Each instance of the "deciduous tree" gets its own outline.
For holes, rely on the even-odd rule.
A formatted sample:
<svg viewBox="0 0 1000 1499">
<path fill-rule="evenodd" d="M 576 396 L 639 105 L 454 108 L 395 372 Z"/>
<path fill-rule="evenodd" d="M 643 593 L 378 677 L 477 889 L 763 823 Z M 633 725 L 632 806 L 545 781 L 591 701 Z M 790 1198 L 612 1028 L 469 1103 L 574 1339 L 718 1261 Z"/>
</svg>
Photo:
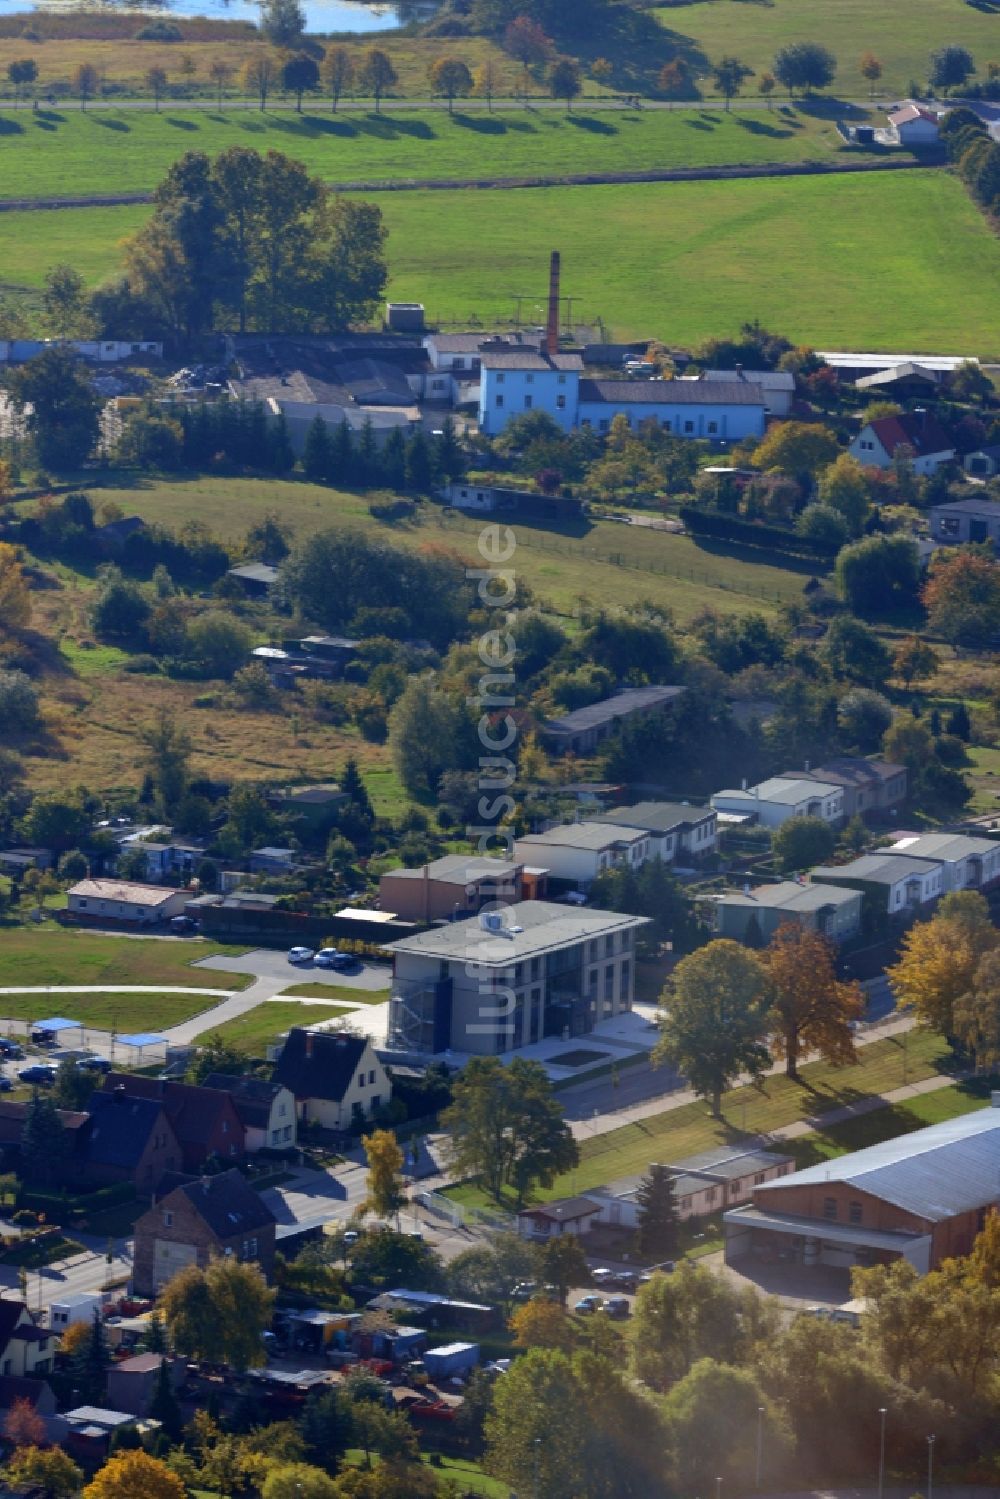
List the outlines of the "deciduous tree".
<svg viewBox="0 0 1000 1499">
<path fill-rule="evenodd" d="M 37 80 L 38 72 L 37 64 L 33 58 L 11 60 L 7 67 L 7 75 L 15 90 L 15 104 L 19 103 L 23 96 L 25 89 Z"/>
<path fill-rule="evenodd" d="M 354 66 L 351 53 L 348 48 L 341 45 L 335 45 L 326 49 L 321 68 L 321 77 L 330 95 L 332 111 L 336 111 L 341 98 L 350 87 L 354 77 Z"/>
<path fill-rule="evenodd" d="M 399 1213 L 406 1200 L 402 1174 L 404 1159 L 403 1152 L 392 1130 L 375 1130 L 364 1137 L 363 1143 L 368 1169 L 366 1184 L 366 1194 L 358 1209 L 360 1217 L 371 1214 L 380 1219 L 395 1219 L 398 1227 Z"/>
<path fill-rule="evenodd" d="M 792 421 L 784 421 L 773 424 L 753 453 L 754 466 L 763 470 L 777 469 L 793 476 L 810 476 L 834 463 L 839 454 L 836 440 L 826 428 L 817 424 Z"/>
<path fill-rule="evenodd" d="M 953 1025 L 956 1038 L 972 1057 L 977 1072 L 995 1071 L 1000 1060 L 1000 951 L 994 949 L 981 956 L 974 973 L 971 988 L 956 1000 L 953 1009 Z"/>
<path fill-rule="evenodd" d="M 269 1289 L 260 1271 L 255 1265 L 227 1259 L 213 1261 L 204 1272 L 190 1265 L 173 1277 L 162 1293 L 161 1308 L 173 1348 L 202 1361 L 229 1363 L 240 1372 L 265 1362 L 261 1333 L 270 1325 L 275 1292 Z"/>
<path fill-rule="evenodd" d="M 573 1330 L 566 1312 L 562 1305 L 547 1298 L 534 1298 L 514 1309 L 508 1324 L 516 1345 L 521 1349 L 542 1348 L 570 1351 L 575 1341 Z"/>
<path fill-rule="evenodd" d="M 548 1241 L 542 1249 L 541 1262 L 541 1273 L 546 1284 L 554 1285 L 561 1303 L 564 1304 L 571 1289 L 587 1282 L 589 1273 L 586 1255 L 576 1235 L 565 1232 Z"/>
<path fill-rule="evenodd" d="M 6 1468 L 5 1475 L 12 1483 L 23 1486 L 29 1492 L 38 1492 L 48 1499 L 69 1499 L 78 1494 L 83 1482 L 83 1472 L 60 1447 L 44 1448 L 37 1446 L 21 1448 L 13 1455 Z"/>
<path fill-rule="evenodd" d="M 866 51 L 860 58 L 859 71 L 869 84 L 870 88 L 870 99 L 874 98 L 874 90 L 876 82 L 882 77 L 883 65 L 877 56 L 870 51 Z"/>
<path fill-rule="evenodd" d="M 901 642 L 894 652 L 894 673 L 901 679 L 908 691 L 914 681 L 926 680 L 935 674 L 940 664 L 939 655 L 928 643 L 917 636 L 911 636 Z"/>
<path fill-rule="evenodd" d="M 912 1006 L 920 1022 L 946 1036 L 955 1035 L 955 1005 L 974 990 L 977 970 L 982 959 L 997 948 L 1000 937 L 991 922 L 986 902 L 974 892 L 962 892 L 944 898 L 932 920 L 914 925 L 903 938 L 899 961 L 887 969 L 887 976 L 900 1004 Z"/>
<path fill-rule="evenodd" d="M 987 646 L 1000 632 L 1000 568 L 995 561 L 975 551 L 943 549 L 933 557 L 928 578 L 921 592 L 921 598 L 927 611 L 930 629 L 954 645 L 978 648 Z"/>
<path fill-rule="evenodd" d="M 634 1304 L 634 1341 L 635 1369 L 640 1378 L 655 1389 L 666 1389 L 689 1373 L 698 1360 L 706 1358 L 734 1365 L 747 1361 L 755 1347 L 765 1344 L 777 1325 L 776 1309 L 751 1287 L 743 1291 L 704 1268 L 685 1260 L 672 1275 L 656 1274 L 640 1288 Z"/>
<path fill-rule="evenodd" d="M 314 92 L 319 85 L 320 79 L 319 66 L 313 57 L 305 52 L 288 57 L 282 67 L 281 79 L 283 89 L 293 94 L 296 101 L 296 112 L 302 113 L 302 99 L 305 92 Z"/>
<path fill-rule="evenodd" d="M 474 94 L 486 100 L 489 114 L 493 112 L 493 99 L 500 85 L 501 80 L 500 71 L 494 59 L 488 57 L 476 68 L 474 76 Z"/>
<path fill-rule="evenodd" d="M 530 68 L 544 65 L 552 55 L 554 48 L 552 40 L 538 23 L 529 16 L 522 14 L 511 20 L 504 34 L 504 49 L 516 60 L 521 63 L 523 72 L 522 92 L 526 95 Z"/>
<path fill-rule="evenodd" d="M 376 114 L 380 113 L 381 100 L 385 93 L 398 82 L 398 76 L 389 56 L 381 49 L 371 48 L 364 55 L 357 77 L 358 85 L 362 92 L 370 94 L 374 100 Z"/>
<path fill-rule="evenodd" d="M 572 110 L 572 101 L 582 92 L 582 78 L 578 64 L 572 58 L 560 58 L 554 63 L 549 71 L 548 80 L 550 93 L 553 98 L 565 100 L 567 109 Z"/>
<path fill-rule="evenodd" d="M 98 416 L 101 403 L 78 357 L 66 348 L 51 346 L 7 376 L 7 385 L 16 406 L 21 410 L 31 406 L 25 420 L 41 465 L 57 471 L 79 468 L 91 454 L 99 434 Z"/>
<path fill-rule="evenodd" d="M 235 70 L 232 65 L 221 58 L 215 58 L 209 66 L 209 77 L 216 88 L 217 94 L 217 106 L 221 110 L 223 106 L 224 94 L 234 75 Z"/>
<path fill-rule="evenodd" d="M 498 1199 L 505 1187 L 512 1187 L 521 1202 L 534 1185 L 549 1186 L 557 1175 L 575 1166 L 579 1152 L 541 1064 L 518 1056 L 506 1067 L 495 1057 L 473 1057 L 455 1081 L 452 1105 L 441 1115 L 441 1123 L 448 1135 L 447 1151 L 454 1169 L 479 1178 L 493 1197 Z"/>
<path fill-rule="evenodd" d="M 772 852 L 777 867 L 784 873 L 807 869 L 829 858 L 836 847 L 836 835 L 829 824 L 819 817 L 797 816 L 788 819 L 772 833 Z"/>
<path fill-rule="evenodd" d="M 0 542 L 0 631 L 11 634 L 16 634 L 27 628 L 31 620 L 32 608 L 28 584 L 15 547 L 7 543 Z"/>
<path fill-rule="evenodd" d="M 836 74 L 836 59 L 827 48 L 816 42 L 795 42 L 779 50 L 774 59 L 773 70 L 779 82 L 787 88 L 790 96 L 797 90 L 808 92 L 828 86 Z"/>
<path fill-rule="evenodd" d="M 140 1449 L 120 1453 L 110 1458 L 83 1492 L 82 1499 L 185 1499 L 187 1490 L 181 1480 L 160 1460 L 152 1457 Z"/>
<path fill-rule="evenodd" d="M 187 787 L 191 742 L 188 734 L 169 709 L 162 708 L 151 723 L 138 731 L 137 737 L 144 751 L 144 763 L 153 783 L 161 809 L 165 815 L 171 816 L 183 797 Z"/>
<path fill-rule="evenodd" d="M 696 1093 L 710 1101 L 713 1114 L 720 1115 L 722 1092 L 746 1072 L 753 1078 L 762 1075 L 770 1060 L 765 1041 L 771 994 L 767 973 L 757 957 L 734 941 L 725 939 L 712 942 L 681 960 L 662 998 L 659 1019 L 661 1038 L 653 1054 L 655 1060 L 665 1060 L 685 1076 Z"/>
<path fill-rule="evenodd" d="M 774 998 L 771 1017 L 774 1029 L 772 1043 L 776 1055 L 785 1060 L 787 1077 L 798 1078 L 798 1063 L 803 1053 L 815 1051 L 832 1066 L 848 1065 L 855 1060 L 852 1026 L 864 1013 L 864 996 L 859 984 L 837 981 L 833 948 L 823 935 L 791 923 L 781 925 L 762 956 L 773 986 Z"/>
<path fill-rule="evenodd" d="M 45 1423 L 34 1404 L 27 1398 L 15 1399 L 7 1412 L 4 1422 L 4 1436 L 17 1448 L 37 1448 L 43 1446 L 47 1439 Z"/>
<path fill-rule="evenodd" d="M 166 71 L 161 67 L 155 66 L 148 69 L 145 75 L 145 82 L 154 100 L 154 109 L 157 114 L 160 110 L 160 102 L 166 91 L 168 83 Z"/>
<path fill-rule="evenodd" d="M 712 66 L 713 84 L 724 97 L 726 110 L 730 111 L 732 99 L 740 94 L 745 79 L 753 75 L 753 70 L 743 63 L 741 59 L 727 54 Z"/>
<path fill-rule="evenodd" d="M 87 103 L 97 92 L 100 82 L 100 76 L 96 67 L 89 63 L 82 63 L 75 67 L 71 75 L 71 89 L 80 100 L 81 110 L 86 110 Z"/>
<path fill-rule="evenodd" d="M 975 62 L 970 52 L 964 47 L 957 45 L 948 45 L 936 51 L 931 55 L 929 81 L 934 89 L 944 89 L 961 88 L 975 71 Z"/>
<path fill-rule="evenodd" d="M 429 70 L 429 81 L 434 92 L 445 97 L 448 102 L 448 113 L 453 114 L 454 99 L 467 97 L 473 90 L 473 77 L 467 65 L 462 59 L 443 55 L 434 62 Z"/>
<path fill-rule="evenodd" d="M 275 48 L 291 49 L 299 45 L 305 30 L 306 20 L 305 13 L 297 0 L 264 0 L 261 13 L 261 30 Z"/>
<path fill-rule="evenodd" d="M 265 112 L 269 93 L 274 85 L 277 71 L 275 59 L 268 53 L 262 52 L 250 56 L 244 67 L 242 73 L 242 83 L 247 92 L 256 95 L 260 111 Z"/>
</svg>

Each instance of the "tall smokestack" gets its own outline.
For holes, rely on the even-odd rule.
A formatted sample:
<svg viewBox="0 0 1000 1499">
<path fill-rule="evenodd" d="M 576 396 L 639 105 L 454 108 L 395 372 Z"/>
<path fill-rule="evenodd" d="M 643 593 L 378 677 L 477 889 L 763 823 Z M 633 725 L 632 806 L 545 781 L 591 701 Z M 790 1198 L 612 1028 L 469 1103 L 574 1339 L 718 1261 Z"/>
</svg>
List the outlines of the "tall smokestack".
<svg viewBox="0 0 1000 1499">
<path fill-rule="evenodd" d="M 547 327 L 545 343 L 545 353 L 551 357 L 558 353 L 559 343 L 560 272 L 560 251 L 552 251 L 550 259 L 550 280 Z"/>
</svg>

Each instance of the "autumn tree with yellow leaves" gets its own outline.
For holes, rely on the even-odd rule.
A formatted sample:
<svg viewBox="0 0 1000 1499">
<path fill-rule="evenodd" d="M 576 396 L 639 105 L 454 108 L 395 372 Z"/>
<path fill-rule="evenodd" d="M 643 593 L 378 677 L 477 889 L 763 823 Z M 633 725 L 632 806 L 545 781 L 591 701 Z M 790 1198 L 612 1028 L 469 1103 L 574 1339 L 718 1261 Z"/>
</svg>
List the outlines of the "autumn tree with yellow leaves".
<svg viewBox="0 0 1000 1499">
<path fill-rule="evenodd" d="M 815 1051 L 831 1065 L 848 1065 L 856 1060 L 851 1026 L 863 1013 L 864 999 L 860 984 L 839 982 L 836 976 L 833 947 L 822 934 L 787 923 L 779 927 L 767 949 L 759 955 L 773 986 L 773 1005 L 771 1015 L 773 1025 L 772 1048 L 776 1056 L 785 1060 L 787 1077 L 794 1079 L 798 1077 L 798 1063 L 803 1053 Z"/>
<path fill-rule="evenodd" d="M 1000 934 L 991 922 L 986 901 L 975 892 L 963 891 L 944 897 L 933 919 L 913 926 L 903 939 L 899 962 L 886 970 L 899 1005 L 912 1008 L 921 1024 L 947 1037 L 955 1036 L 955 1007 L 962 999 L 974 991 L 977 971 L 983 958 L 1000 945 Z"/>
</svg>

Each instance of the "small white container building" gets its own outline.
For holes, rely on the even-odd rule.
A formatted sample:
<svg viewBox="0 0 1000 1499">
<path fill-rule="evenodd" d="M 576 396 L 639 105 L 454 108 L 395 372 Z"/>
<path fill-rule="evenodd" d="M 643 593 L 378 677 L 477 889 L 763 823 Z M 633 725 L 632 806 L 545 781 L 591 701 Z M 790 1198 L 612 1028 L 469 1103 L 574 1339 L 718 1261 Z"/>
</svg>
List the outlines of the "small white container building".
<svg viewBox="0 0 1000 1499">
<path fill-rule="evenodd" d="M 65 1332 L 69 1326 L 79 1323 L 91 1324 L 95 1311 L 100 1315 L 104 1299 L 101 1293 L 74 1293 L 54 1301 L 49 1305 L 49 1325 L 51 1330 L 58 1333 Z"/>
</svg>

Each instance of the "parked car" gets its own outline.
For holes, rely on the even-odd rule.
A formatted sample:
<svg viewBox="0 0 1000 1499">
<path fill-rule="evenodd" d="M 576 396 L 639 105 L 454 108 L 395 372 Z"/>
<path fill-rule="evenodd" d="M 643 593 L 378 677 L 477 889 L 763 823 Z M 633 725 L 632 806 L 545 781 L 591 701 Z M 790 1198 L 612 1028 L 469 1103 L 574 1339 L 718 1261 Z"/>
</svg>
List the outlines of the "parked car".
<svg viewBox="0 0 1000 1499">
<path fill-rule="evenodd" d="M 105 1074 L 112 1070 L 112 1063 L 106 1058 L 94 1054 L 77 1059 L 76 1065 L 78 1069 Z"/>
<path fill-rule="evenodd" d="M 20 1070 L 17 1076 L 24 1082 L 37 1085 L 51 1085 L 56 1079 L 56 1068 L 46 1064 L 33 1064 Z"/>
<path fill-rule="evenodd" d="M 595 1313 L 601 1310 L 602 1306 L 602 1300 L 599 1296 L 593 1295 L 586 1295 L 574 1304 L 573 1311 L 580 1315 L 587 1315 Z"/>
<path fill-rule="evenodd" d="M 198 923 L 194 918 L 184 915 L 179 915 L 172 918 L 169 923 L 170 929 L 177 934 L 188 935 L 198 932 Z"/>
<path fill-rule="evenodd" d="M 33 1044 L 45 1047 L 51 1047 L 55 1045 L 57 1040 L 56 1033 L 53 1031 L 42 1029 L 31 1031 L 31 1040 Z"/>
<path fill-rule="evenodd" d="M 603 1309 L 607 1316 L 615 1320 L 625 1320 L 631 1315 L 631 1309 L 628 1300 L 623 1296 L 614 1296 L 606 1299 L 603 1304 Z"/>
<path fill-rule="evenodd" d="M 599 1267 L 594 1269 L 590 1273 L 590 1277 L 594 1284 L 599 1285 L 610 1285 L 615 1283 L 617 1278 L 615 1274 L 611 1269 L 604 1267 Z"/>
<path fill-rule="evenodd" d="M 355 967 L 356 960 L 352 955 L 342 952 L 335 948 L 323 948 L 315 954 L 315 962 L 316 966 L 342 971 Z"/>
<path fill-rule="evenodd" d="M 633 1270 L 620 1270 L 615 1277 L 614 1284 L 628 1291 L 635 1291 L 640 1283 L 640 1277 L 639 1273 Z"/>
<path fill-rule="evenodd" d="M 531 1281 L 524 1281 L 516 1284 L 512 1293 L 512 1300 L 520 1302 L 525 1302 L 530 1300 L 538 1294 L 539 1287 L 537 1282 Z"/>
<path fill-rule="evenodd" d="M 314 959 L 315 953 L 313 949 L 303 946 L 294 946 L 289 951 L 287 955 L 289 962 L 295 964 L 302 964 L 310 962 Z"/>
<path fill-rule="evenodd" d="M 0 1075 L 0 1092 L 7 1092 L 12 1090 L 13 1084 L 9 1078 Z"/>
<path fill-rule="evenodd" d="M 0 1058 L 13 1059 L 18 1059 L 24 1056 L 23 1048 L 17 1043 L 4 1038 L 0 1038 Z"/>
</svg>

